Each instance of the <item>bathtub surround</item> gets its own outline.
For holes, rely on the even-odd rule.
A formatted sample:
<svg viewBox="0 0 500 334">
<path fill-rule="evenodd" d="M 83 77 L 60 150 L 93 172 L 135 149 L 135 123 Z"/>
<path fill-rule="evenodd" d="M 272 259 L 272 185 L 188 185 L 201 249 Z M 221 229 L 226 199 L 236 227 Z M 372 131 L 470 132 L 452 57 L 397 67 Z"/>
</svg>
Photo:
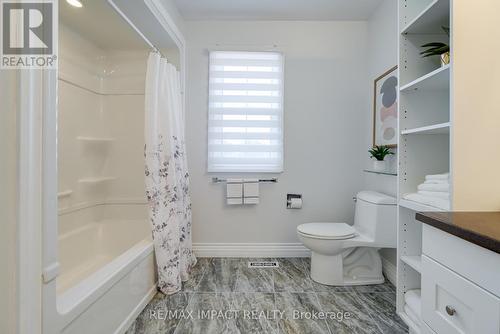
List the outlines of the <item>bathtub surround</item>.
<svg viewBox="0 0 500 334">
<path fill-rule="evenodd" d="M 151 224 L 154 243 L 158 274 L 158 287 L 164 294 L 171 294 L 181 290 L 182 282 L 188 280 L 191 268 L 197 261 L 192 251 L 191 230 L 191 201 L 189 191 L 189 177 L 184 137 L 184 118 L 181 97 L 179 74 L 174 66 L 170 64 L 156 52 L 152 52 L 149 56 L 147 67 L 146 80 L 145 109 L 145 172 L 146 194 L 149 204 L 149 219 Z"/>
<path fill-rule="evenodd" d="M 323 286 L 312 281 L 308 275 L 310 263 L 308 259 L 298 258 L 245 259 L 237 258 L 201 258 L 193 270 L 192 279 L 184 283 L 182 291 L 174 295 L 168 296 L 157 294 L 131 326 L 125 334 L 190 333 L 285 333 L 290 334 L 321 333 L 328 334 L 349 332 L 382 334 L 389 333 L 407 333 L 407 328 L 395 313 L 395 288 L 389 283 L 371 286 L 335 287 Z M 248 268 L 248 261 L 279 261 L 279 268 Z M 328 312 L 336 318 L 320 319 L 307 319 L 314 314 L 318 316 L 319 312 Z M 204 311 L 220 311 L 228 317 L 202 316 Z M 171 315 L 177 311 L 177 316 Z"/>
</svg>

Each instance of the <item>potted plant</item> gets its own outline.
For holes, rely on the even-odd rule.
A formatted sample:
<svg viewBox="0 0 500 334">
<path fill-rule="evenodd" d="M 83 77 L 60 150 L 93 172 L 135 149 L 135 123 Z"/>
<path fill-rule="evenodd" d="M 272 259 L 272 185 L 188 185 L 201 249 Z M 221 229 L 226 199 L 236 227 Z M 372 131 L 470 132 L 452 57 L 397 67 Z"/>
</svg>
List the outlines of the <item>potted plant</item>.
<svg viewBox="0 0 500 334">
<path fill-rule="evenodd" d="M 424 58 L 432 56 L 440 56 L 441 62 L 441 67 L 450 63 L 450 49 L 448 44 L 440 42 L 433 42 L 425 44 L 420 46 L 427 49 L 419 53 Z M 442 26 L 443 31 L 449 36 L 449 31 L 450 31 L 449 27 Z"/>
<path fill-rule="evenodd" d="M 371 155 L 370 157 L 376 159 L 373 163 L 373 167 L 374 171 L 378 171 L 379 172 L 383 171 L 387 169 L 386 162 L 384 160 L 387 155 L 391 155 L 394 154 L 390 149 L 388 146 L 383 145 L 379 146 L 377 145 L 372 148 L 368 151 Z"/>
</svg>

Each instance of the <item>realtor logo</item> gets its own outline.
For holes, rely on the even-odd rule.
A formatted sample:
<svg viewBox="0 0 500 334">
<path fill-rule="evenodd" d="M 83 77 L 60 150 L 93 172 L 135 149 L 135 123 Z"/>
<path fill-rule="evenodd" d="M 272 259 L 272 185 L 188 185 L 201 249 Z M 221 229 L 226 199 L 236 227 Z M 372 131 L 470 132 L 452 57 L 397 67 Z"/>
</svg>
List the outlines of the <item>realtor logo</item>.
<svg viewBox="0 0 500 334">
<path fill-rule="evenodd" d="M 57 14 L 55 0 L 41 0 L 37 1 L 15 0 L 0 0 L 1 34 L 1 59 L 0 68 L 5 69 L 42 68 L 55 68 L 57 64 L 57 58 L 56 54 L 57 46 Z"/>
</svg>

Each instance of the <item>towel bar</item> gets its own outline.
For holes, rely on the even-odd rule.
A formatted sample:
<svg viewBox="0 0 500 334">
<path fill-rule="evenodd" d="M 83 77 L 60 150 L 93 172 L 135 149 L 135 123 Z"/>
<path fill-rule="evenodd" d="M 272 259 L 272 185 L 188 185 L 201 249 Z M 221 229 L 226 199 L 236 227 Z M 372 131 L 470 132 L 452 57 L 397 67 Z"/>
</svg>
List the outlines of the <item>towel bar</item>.
<svg viewBox="0 0 500 334">
<path fill-rule="evenodd" d="M 278 182 L 277 178 L 270 178 L 268 179 L 258 179 L 258 182 L 261 183 L 276 183 Z M 213 177 L 212 180 L 213 183 L 222 183 L 227 182 L 227 179 L 215 177 Z"/>
</svg>

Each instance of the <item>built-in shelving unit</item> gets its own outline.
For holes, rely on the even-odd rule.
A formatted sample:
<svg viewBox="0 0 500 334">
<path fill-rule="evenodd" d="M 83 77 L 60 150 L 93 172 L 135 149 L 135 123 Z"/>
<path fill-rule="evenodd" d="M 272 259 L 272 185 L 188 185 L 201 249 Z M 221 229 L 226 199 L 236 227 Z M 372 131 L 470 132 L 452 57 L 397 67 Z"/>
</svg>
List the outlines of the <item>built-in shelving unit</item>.
<svg viewBox="0 0 500 334">
<path fill-rule="evenodd" d="M 378 171 L 367 169 L 362 170 L 367 173 L 379 174 L 382 175 L 397 176 L 397 172 L 391 171 Z"/>
<path fill-rule="evenodd" d="M 427 211 L 444 211 L 434 207 L 405 199 L 405 194 L 417 192 L 417 186 L 423 183 L 426 175 L 450 172 L 450 131 L 452 127 L 450 105 L 450 77 L 453 65 L 441 65 L 439 56 L 424 58 L 420 57 L 421 45 L 431 42 L 439 42 L 450 43 L 450 39 L 441 27 L 450 27 L 451 34 L 453 30 L 450 24 L 450 0 L 399 0 L 399 76 L 400 80 L 399 97 L 399 127 L 400 131 L 398 145 L 398 211 L 397 312 L 408 325 L 411 333 L 420 333 L 419 324 L 413 322 L 405 313 L 404 308 L 405 304 L 404 295 L 406 291 L 421 288 L 422 257 L 422 224 L 415 219 L 416 212 Z"/>
</svg>

